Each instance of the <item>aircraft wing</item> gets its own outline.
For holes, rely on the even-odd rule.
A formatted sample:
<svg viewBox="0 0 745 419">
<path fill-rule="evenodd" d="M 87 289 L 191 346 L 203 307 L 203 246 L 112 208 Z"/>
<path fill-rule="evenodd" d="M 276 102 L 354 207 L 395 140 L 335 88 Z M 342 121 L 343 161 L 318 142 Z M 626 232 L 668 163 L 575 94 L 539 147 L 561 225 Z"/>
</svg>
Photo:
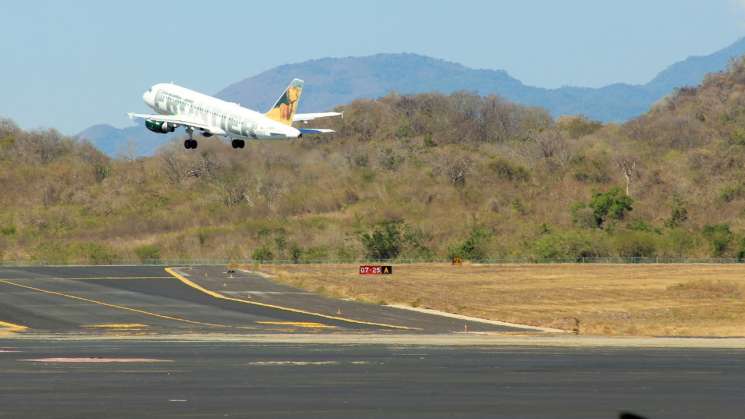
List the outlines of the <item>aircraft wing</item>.
<svg viewBox="0 0 745 419">
<path fill-rule="evenodd" d="M 298 128 L 299 131 L 304 135 L 324 134 L 329 133 L 333 133 L 336 131 L 329 129 L 328 129 L 306 128 Z"/>
<path fill-rule="evenodd" d="M 305 113 L 295 114 L 293 118 L 293 122 L 306 122 L 317 119 L 321 118 L 339 116 L 343 117 L 343 112 L 323 112 L 321 113 Z"/>
<path fill-rule="evenodd" d="M 132 119 L 144 119 L 159 122 L 165 122 L 183 126 L 187 126 L 208 132 L 215 135 L 225 135 L 226 133 L 224 130 L 218 127 L 209 125 L 199 121 L 193 120 L 187 117 L 177 115 L 173 116 L 169 115 L 147 114 L 141 114 L 129 113 L 128 116 Z"/>
</svg>

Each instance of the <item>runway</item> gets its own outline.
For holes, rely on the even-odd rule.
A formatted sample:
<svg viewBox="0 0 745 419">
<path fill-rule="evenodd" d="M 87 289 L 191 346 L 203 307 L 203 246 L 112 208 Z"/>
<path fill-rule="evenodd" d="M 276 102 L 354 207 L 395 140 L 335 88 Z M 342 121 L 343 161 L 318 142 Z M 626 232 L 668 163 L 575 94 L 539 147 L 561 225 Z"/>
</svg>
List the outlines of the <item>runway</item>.
<svg viewBox="0 0 745 419">
<path fill-rule="evenodd" d="M 630 410 L 651 418 L 710 418 L 739 417 L 742 413 L 745 355 L 742 351 L 697 350 L 529 348 L 348 345 L 259 344 L 212 342 L 62 341 L 50 343 L 31 340 L 1 340 L 0 345 L 0 417 L 97 417 L 120 418 L 145 417 L 171 418 L 244 417 L 362 418 L 615 418 L 620 411 Z M 37 361 L 69 357 L 98 359 L 135 358 L 152 362 L 116 363 L 66 363 Z"/>
<path fill-rule="evenodd" d="M 163 267 L 143 266 L 102 266 L 98 267 L 44 267 L 0 269 L 0 321 L 28 328 L 27 332 L 86 333 L 106 332 L 119 333 L 136 331 L 140 333 L 277 333 L 300 332 L 329 333 L 350 331 L 384 333 L 450 333 L 467 329 L 472 331 L 517 332 L 524 329 L 471 322 L 375 305 L 330 299 L 277 284 L 256 275 L 241 272 L 227 273 L 222 267 L 190 267 L 166 271 Z"/>
<path fill-rule="evenodd" d="M 650 418 L 737 417 L 741 415 L 745 380 L 745 353 L 742 340 L 725 340 L 730 349 L 699 349 L 712 341 L 680 340 L 599 340 L 489 324 L 467 324 L 469 333 L 462 333 L 462 320 L 355 302 L 334 300 L 280 285 L 263 277 L 243 272 L 229 274 L 219 267 L 180 268 L 171 273 L 162 267 L 120 266 L 112 267 L 45 267 L 0 269 L 0 417 L 110 417 L 205 418 L 209 417 L 396 418 L 614 418 L 622 411 L 632 411 Z"/>
</svg>

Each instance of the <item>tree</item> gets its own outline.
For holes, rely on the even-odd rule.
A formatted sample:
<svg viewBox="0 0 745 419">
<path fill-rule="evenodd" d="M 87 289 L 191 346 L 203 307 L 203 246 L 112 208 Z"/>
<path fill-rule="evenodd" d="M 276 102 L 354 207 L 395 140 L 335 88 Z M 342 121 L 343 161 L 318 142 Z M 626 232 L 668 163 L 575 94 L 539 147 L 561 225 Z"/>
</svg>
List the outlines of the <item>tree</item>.
<svg viewBox="0 0 745 419">
<path fill-rule="evenodd" d="M 601 227 L 610 220 L 622 220 L 627 212 L 633 211 L 633 199 L 627 195 L 626 196 L 619 187 L 615 187 L 606 192 L 598 193 L 594 194 L 589 205 L 592 209 L 597 227 Z"/>
<path fill-rule="evenodd" d="M 636 158 L 626 157 L 621 157 L 616 159 L 616 163 L 620 170 L 621 170 L 626 182 L 626 195 L 630 197 L 630 187 L 632 179 L 635 173 L 637 162 Z"/>
<path fill-rule="evenodd" d="M 402 244 L 401 221 L 396 220 L 394 221 L 385 221 L 374 228 L 372 232 L 365 232 L 360 235 L 360 239 L 366 251 L 366 255 L 369 259 L 376 260 L 386 260 L 396 258 L 400 253 Z"/>
</svg>

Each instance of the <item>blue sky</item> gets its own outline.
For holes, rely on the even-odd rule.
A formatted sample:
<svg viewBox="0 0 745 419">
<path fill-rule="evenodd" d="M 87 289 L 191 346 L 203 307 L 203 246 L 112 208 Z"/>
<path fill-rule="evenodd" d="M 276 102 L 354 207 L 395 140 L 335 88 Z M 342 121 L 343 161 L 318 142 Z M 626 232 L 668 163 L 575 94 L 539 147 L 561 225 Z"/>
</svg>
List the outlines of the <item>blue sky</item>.
<svg viewBox="0 0 745 419">
<path fill-rule="evenodd" d="M 414 52 L 458 62 L 473 68 L 503 69 L 527 84 L 552 88 L 564 85 L 599 86 L 615 82 L 644 83 L 670 64 L 692 55 L 709 54 L 745 36 L 745 0 L 630 0 L 613 2 L 593 0 L 435 1 L 317 1 L 313 3 L 287 0 L 281 2 L 201 1 L 51 1 L 44 1 L 0 2 L 0 115 L 12 118 L 24 128 L 53 127 L 71 135 L 97 122 L 128 127 L 127 111 L 146 111 L 140 93 L 155 82 L 172 81 L 211 94 L 231 83 L 285 63 L 329 56 L 366 55 L 381 52 Z"/>
</svg>

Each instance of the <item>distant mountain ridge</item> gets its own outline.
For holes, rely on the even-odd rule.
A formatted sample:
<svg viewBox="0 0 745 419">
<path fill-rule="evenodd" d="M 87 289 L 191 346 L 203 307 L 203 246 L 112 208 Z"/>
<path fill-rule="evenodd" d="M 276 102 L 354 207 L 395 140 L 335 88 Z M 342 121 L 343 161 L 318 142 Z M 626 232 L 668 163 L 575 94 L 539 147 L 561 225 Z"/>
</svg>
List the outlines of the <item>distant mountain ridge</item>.
<svg viewBox="0 0 745 419">
<path fill-rule="evenodd" d="M 581 114 L 606 122 L 622 122 L 643 114 L 657 101 L 679 87 L 696 85 L 702 82 L 706 74 L 724 70 L 731 59 L 745 54 L 745 37 L 726 48 L 709 55 L 692 57 L 670 66 L 645 85 L 613 84 L 599 88 L 565 87 L 550 89 L 528 86 L 501 70 L 472 69 L 457 63 L 410 53 L 392 54 L 379 54 L 361 57 L 323 58 L 292 64 L 282 65 L 230 85 L 217 93 L 219 97 L 259 111 L 266 110 L 294 77 L 305 79 L 305 89 L 300 104 L 300 112 L 325 111 L 358 99 L 381 97 L 393 91 L 403 94 L 438 92 L 446 94 L 461 90 L 476 92 L 482 95 L 495 94 L 517 103 L 546 108 L 553 116 Z M 160 145 L 168 141 L 172 136 L 152 134 L 142 127 L 101 129 L 98 125 L 79 133 L 78 138 L 87 138 L 108 154 L 113 150 L 121 149 L 122 141 L 133 140 L 141 149 L 140 154 L 150 154 Z"/>
<path fill-rule="evenodd" d="M 114 157 L 131 153 L 137 156 L 144 156 L 153 155 L 158 148 L 169 141 L 174 135 L 157 134 L 148 130 L 143 126 L 139 125 L 125 128 L 117 128 L 108 124 L 98 124 L 90 127 L 75 136 L 76 138 L 88 140 L 97 148 L 109 156 Z"/>
</svg>

